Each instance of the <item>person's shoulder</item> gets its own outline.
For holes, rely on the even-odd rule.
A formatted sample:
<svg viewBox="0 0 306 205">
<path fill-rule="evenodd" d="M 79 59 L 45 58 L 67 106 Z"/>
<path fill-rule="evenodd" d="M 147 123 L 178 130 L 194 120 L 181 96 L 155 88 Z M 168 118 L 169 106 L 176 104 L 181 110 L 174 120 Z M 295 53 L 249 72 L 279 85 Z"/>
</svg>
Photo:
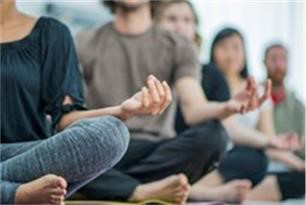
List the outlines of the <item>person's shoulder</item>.
<svg viewBox="0 0 306 205">
<path fill-rule="evenodd" d="M 165 29 L 161 28 L 158 26 L 153 26 L 153 30 L 154 36 L 160 40 L 161 41 L 167 44 L 172 46 L 179 47 L 191 46 L 192 44 L 192 42 L 188 39 L 185 37 L 174 32 L 171 32 Z"/>
<path fill-rule="evenodd" d="M 39 31 L 40 41 L 42 45 L 47 47 L 50 46 L 55 46 L 62 47 L 60 46 L 71 44 L 72 40 L 72 36 L 70 30 L 67 25 L 66 25 L 60 21 L 51 17 L 41 16 L 37 21 L 36 27 L 34 28 L 38 28 L 37 30 Z"/>
<path fill-rule="evenodd" d="M 212 75 L 216 77 L 216 76 L 219 77 L 223 77 L 223 73 L 220 70 L 215 63 L 206 63 L 208 64 L 203 64 L 202 67 L 202 75 L 205 76 L 203 75 L 208 75 L 212 76 Z"/>
<path fill-rule="evenodd" d="M 38 21 L 39 24 L 46 29 L 47 29 L 52 32 L 59 32 L 57 33 L 64 32 L 70 32 L 68 26 L 63 23 L 60 21 L 54 18 L 50 17 L 43 16 L 39 18 Z"/>
<path fill-rule="evenodd" d="M 205 71 L 206 72 L 207 71 L 218 70 L 217 66 L 213 63 L 206 63 L 202 65 L 202 67 L 203 73 Z"/>
<path fill-rule="evenodd" d="M 297 95 L 296 92 L 290 89 L 286 88 L 286 94 L 289 99 L 293 101 L 294 101 L 295 105 L 297 105 L 297 106 L 305 108 L 305 106 L 303 102 L 301 100 Z"/>
<path fill-rule="evenodd" d="M 99 39 L 103 37 L 105 33 L 109 32 L 111 29 L 111 22 L 104 24 L 97 27 L 89 28 L 78 33 L 77 32 L 76 38 L 77 44 L 91 45 L 92 43 L 95 44 Z"/>
</svg>

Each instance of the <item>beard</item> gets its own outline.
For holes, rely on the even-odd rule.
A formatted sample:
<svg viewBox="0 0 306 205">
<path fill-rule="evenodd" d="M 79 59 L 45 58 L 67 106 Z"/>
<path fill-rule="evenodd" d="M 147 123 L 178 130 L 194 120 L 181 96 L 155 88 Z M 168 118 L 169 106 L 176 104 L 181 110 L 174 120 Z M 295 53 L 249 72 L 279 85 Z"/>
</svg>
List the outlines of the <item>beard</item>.
<svg viewBox="0 0 306 205">
<path fill-rule="evenodd" d="M 272 82 L 272 85 L 275 86 L 281 86 L 283 84 L 285 76 L 286 76 L 286 73 L 281 72 L 277 72 L 279 73 L 268 74 L 268 78 L 270 78 Z"/>
<path fill-rule="evenodd" d="M 149 3 L 147 1 L 143 1 L 138 3 L 130 3 L 130 4 L 123 1 L 116 1 L 116 6 L 121 10 L 126 13 L 131 12 L 133 12 L 139 9 L 145 5 Z"/>
</svg>

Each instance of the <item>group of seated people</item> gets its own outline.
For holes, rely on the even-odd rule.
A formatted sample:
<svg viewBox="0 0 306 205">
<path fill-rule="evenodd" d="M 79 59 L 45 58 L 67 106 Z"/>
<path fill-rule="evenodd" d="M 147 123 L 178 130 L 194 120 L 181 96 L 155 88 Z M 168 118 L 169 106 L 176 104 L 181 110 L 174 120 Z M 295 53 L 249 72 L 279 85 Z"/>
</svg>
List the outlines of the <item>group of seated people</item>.
<svg viewBox="0 0 306 205">
<path fill-rule="evenodd" d="M 241 203 L 247 200 L 279 201 L 287 199 L 303 197 L 305 193 L 304 135 L 305 111 L 304 105 L 284 83 L 288 70 L 288 50 L 283 44 L 277 43 L 269 45 L 264 52 L 264 63 L 268 80 L 257 84 L 249 72 L 244 37 L 236 28 L 224 28 L 215 36 L 210 49 L 210 62 L 202 66 L 199 61 L 202 39 L 198 31 L 199 19 L 192 3 L 186 0 L 172 0 L 162 1 L 136 0 L 100 1 L 114 13 L 113 21 L 105 25 L 79 33 L 74 41 L 66 25 L 50 17 L 32 17 L 17 10 L 15 0 L 0 1 L 1 16 L 1 101 L 1 204 L 46 204 L 61 205 L 76 193 L 88 200 L 108 200 L 138 202 L 154 199 L 176 204 L 184 204 L 188 201 L 221 201 L 231 203 Z"/>
</svg>

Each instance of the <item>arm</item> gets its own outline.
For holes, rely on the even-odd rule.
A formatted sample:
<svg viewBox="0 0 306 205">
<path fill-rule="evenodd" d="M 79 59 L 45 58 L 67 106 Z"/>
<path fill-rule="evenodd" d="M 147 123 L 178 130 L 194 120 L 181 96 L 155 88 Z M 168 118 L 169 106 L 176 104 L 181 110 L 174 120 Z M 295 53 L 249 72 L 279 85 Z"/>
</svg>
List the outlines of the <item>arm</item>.
<svg viewBox="0 0 306 205">
<path fill-rule="evenodd" d="M 215 118 L 222 118 L 226 116 L 225 109 L 225 103 L 212 102 L 208 102 L 203 91 L 199 82 L 195 79 L 191 77 L 183 77 L 177 81 L 175 86 L 178 97 L 180 99 L 180 103 L 183 115 L 187 124 L 191 125 L 208 119 Z"/>
<path fill-rule="evenodd" d="M 266 152 L 268 156 L 272 159 L 283 162 L 284 163 L 295 170 L 300 171 L 305 171 L 305 161 L 301 159 L 289 151 L 272 149 L 268 149 Z"/>
<path fill-rule="evenodd" d="M 274 130 L 272 116 L 272 109 L 269 108 L 264 111 L 260 113 L 258 125 L 258 129 L 254 129 L 246 127 L 237 122 L 234 117 L 224 120 L 223 123 L 228 132 L 231 139 L 235 144 L 246 145 L 251 147 L 260 148 L 267 148 L 286 149 L 290 147 L 288 143 L 288 137 L 278 137 L 274 134 Z M 292 139 L 293 143 L 295 143 L 296 139 Z"/>
<path fill-rule="evenodd" d="M 276 135 L 275 128 L 274 130 L 273 110 L 272 105 L 268 107 L 267 107 L 260 112 L 257 128 L 260 132 L 264 133 L 264 135 L 268 140 L 271 143 L 278 146 L 273 146 L 276 148 L 284 149 L 297 150 L 301 149 L 303 144 L 301 141 L 299 136 L 295 133 L 287 133 L 280 135 Z M 265 102 L 269 104 L 269 101 Z"/>
<path fill-rule="evenodd" d="M 57 126 L 57 127 L 58 130 L 62 130 L 74 122 L 78 120 L 86 118 L 90 118 L 109 115 L 117 117 L 123 120 L 126 120 L 125 116 L 123 115 L 122 110 L 120 106 L 114 106 L 112 107 L 97 109 L 82 111 L 74 111 L 64 115 L 61 119 Z M 70 98 L 66 96 L 66 101 L 68 101 L 67 98 Z"/>
<path fill-rule="evenodd" d="M 263 111 L 260 114 L 258 123 L 257 130 L 246 127 L 237 122 L 234 117 L 224 120 L 223 123 L 228 132 L 231 139 L 235 144 L 245 145 L 257 148 L 264 148 L 287 149 L 292 149 L 294 150 L 299 148 L 300 144 L 298 138 L 293 134 L 287 134 L 283 136 L 276 136 L 274 130 L 274 126 L 272 117 L 273 115 L 273 110 L 270 108 L 268 108 Z"/>
<path fill-rule="evenodd" d="M 149 76 L 147 80 L 147 87 L 143 87 L 141 91 L 137 92 L 134 96 L 126 100 L 120 105 L 111 107 L 91 110 L 85 111 L 77 111 L 71 112 L 63 116 L 57 126 L 58 130 L 63 130 L 69 125 L 74 122 L 81 119 L 88 118 L 110 115 L 117 117 L 123 120 L 126 120 L 134 116 L 141 115 L 158 115 L 162 113 L 166 109 L 170 103 L 172 99 L 171 95 L 171 91 L 167 83 L 165 82 L 162 83 L 153 76 Z M 72 103 L 71 97 L 67 97 L 63 103 L 63 104 L 67 104 Z"/>
<path fill-rule="evenodd" d="M 244 113 L 258 108 L 270 95 L 271 88 L 271 84 L 270 80 L 267 81 L 266 86 L 265 93 L 260 97 L 258 97 L 256 89 L 256 84 L 253 78 L 249 78 L 247 82 L 247 86 L 231 99 L 225 102 L 208 102 L 199 82 L 195 79 L 191 77 L 183 77 L 178 79 L 175 86 L 177 94 L 180 100 L 183 115 L 187 124 L 191 125 L 199 123 L 209 119 L 215 118 L 220 119 L 224 119 L 234 114 L 239 113 Z"/>
<path fill-rule="evenodd" d="M 262 133 L 254 129 L 251 129 L 241 125 L 242 124 L 238 123 L 234 117 L 231 117 L 223 121 L 223 124 L 227 131 L 231 140 L 236 144 L 240 145 L 244 145 L 256 148 L 266 148 L 270 143 L 267 137 Z"/>
<path fill-rule="evenodd" d="M 259 119 L 257 125 L 257 129 L 262 132 L 266 134 L 268 136 L 275 136 L 274 124 L 273 117 L 273 110 L 272 106 L 269 107 L 260 112 L 259 117 Z"/>
</svg>

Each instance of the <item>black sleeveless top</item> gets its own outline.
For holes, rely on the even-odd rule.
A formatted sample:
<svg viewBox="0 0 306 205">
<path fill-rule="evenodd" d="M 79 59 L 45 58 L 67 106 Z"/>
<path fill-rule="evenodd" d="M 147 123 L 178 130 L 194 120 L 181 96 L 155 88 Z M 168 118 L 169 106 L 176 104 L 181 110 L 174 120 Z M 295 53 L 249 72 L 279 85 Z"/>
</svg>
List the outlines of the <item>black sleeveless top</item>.
<svg viewBox="0 0 306 205">
<path fill-rule="evenodd" d="M 72 38 L 70 33 L 67 27 L 55 19 L 45 17 L 41 17 L 37 21 L 33 29 L 29 35 L 18 41 L 0 44 L 1 64 L 1 142 L 6 143 L 28 141 L 44 139 L 50 136 L 54 127 L 59 121 L 64 113 L 77 109 L 83 109 L 84 100 L 81 76 L 78 66 L 78 62 Z M 63 106 L 63 98 L 68 95 L 73 99 L 74 103 L 70 105 Z M 51 127 L 50 120 L 47 119 L 47 115 L 51 116 Z"/>
</svg>

